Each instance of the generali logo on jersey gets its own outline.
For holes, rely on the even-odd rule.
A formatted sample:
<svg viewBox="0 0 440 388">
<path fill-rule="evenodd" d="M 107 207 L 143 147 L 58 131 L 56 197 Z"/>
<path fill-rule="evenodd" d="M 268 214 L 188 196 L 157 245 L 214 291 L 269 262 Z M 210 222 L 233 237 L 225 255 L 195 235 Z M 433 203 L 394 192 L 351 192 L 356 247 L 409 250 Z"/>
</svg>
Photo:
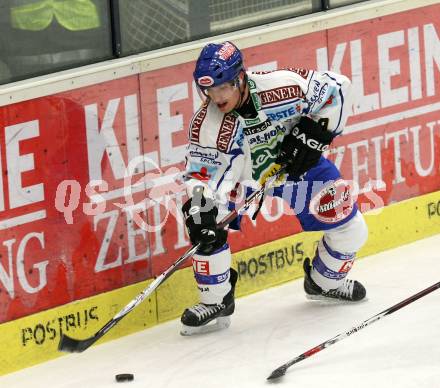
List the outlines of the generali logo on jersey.
<svg viewBox="0 0 440 388">
<path fill-rule="evenodd" d="M 236 118 L 231 114 L 226 114 L 223 119 L 217 139 L 217 146 L 219 151 L 226 152 L 230 145 L 232 140 L 232 136 L 234 129 L 236 125 Z"/>
<path fill-rule="evenodd" d="M 310 71 L 308 69 L 302 68 L 290 68 L 290 67 L 286 69 L 286 70 L 294 72 L 301 76 L 302 78 L 307 79 L 308 76 Z"/>
<path fill-rule="evenodd" d="M 263 106 L 283 101 L 300 98 L 305 97 L 299 85 L 293 85 L 291 86 L 281 87 L 265 91 L 258 93 L 261 100 Z"/>
<path fill-rule="evenodd" d="M 192 142 L 199 143 L 200 137 L 200 130 L 207 113 L 207 107 L 204 105 L 195 115 L 191 123 L 190 130 L 190 141 Z"/>
</svg>

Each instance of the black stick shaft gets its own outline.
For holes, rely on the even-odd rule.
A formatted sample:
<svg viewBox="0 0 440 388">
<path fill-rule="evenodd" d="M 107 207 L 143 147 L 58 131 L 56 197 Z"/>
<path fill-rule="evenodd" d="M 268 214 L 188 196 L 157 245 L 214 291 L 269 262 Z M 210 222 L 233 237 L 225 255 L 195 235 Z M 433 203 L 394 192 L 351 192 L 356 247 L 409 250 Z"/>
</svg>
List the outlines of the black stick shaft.
<svg viewBox="0 0 440 388">
<path fill-rule="evenodd" d="M 439 282 L 429 287 L 383 311 L 366 320 L 359 325 L 355 326 L 348 330 L 320 344 L 289 361 L 273 371 L 267 379 L 270 380 L 283 377 L 289 367 L 319 352 L 359 331 L 364 328 L 386 316 L 391 314 L 434 291 L 440 288 L 440 282 Z"/>
<path fill-rule="evenodd" d="M 77 340 L 62 333 L 58 347 L 58 351 L 71 352 L 83 352 L 96 342 L 146 298 L 157 288 L 170 277 L 181 264 L 195 254 L 200 244 L 192 247 L 160 275 L 145 289 L 139 294 L 92 336 L 82 340 Z M 248 196 L 238 210 L 234 209 L 219 222 L 218 227 L 222 228 L 235 220 L 238 216 L 249 208 L 254 199 L 262 196 L 284 172 L 284 168 L 281 168 L 275 175 L 269 178 L 261 188 Z"/>
</svg>

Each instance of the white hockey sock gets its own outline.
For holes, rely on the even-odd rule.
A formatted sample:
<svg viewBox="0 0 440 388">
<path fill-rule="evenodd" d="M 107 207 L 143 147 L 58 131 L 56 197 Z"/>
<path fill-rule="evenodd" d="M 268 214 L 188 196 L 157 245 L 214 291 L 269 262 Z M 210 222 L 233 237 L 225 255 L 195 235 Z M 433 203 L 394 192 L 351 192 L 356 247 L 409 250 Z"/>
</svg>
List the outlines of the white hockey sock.
<svg viewBox="0 0 440 388">
<path fill-rule="evenodd" d="M 311 277 L 314 282 L 324 290 L 337 289 L 353 265 L 355 257 L 355 253 L 348 253 L 344 254 L 331 249 L 323 238 L 318 245 L 317 253 L 312 263 Z"/>
<path fill-rule="evenodd" d="M 221 249 L 210 255 L 195 254 L 193 258 L 193 266 L 195 278 L 197 283 L 200 295 L 200 302 L 206 304 L 218 304 L 222 302 L 225 295 L 231 290 L 230 277 L 231 255 L 230 249 L 228 244 L 225 244 Z"/>
<path fill-rule="evenodd" d="M 358 211 L 356 215 L 347 223 L 334 229 L 327 231 L 321 241 L 319 242 L 316 257 L 314 258 L 311 273 L 311 277 L 316 284 L 326 291 L 332 289 L 337 289 L 350 270 L 354 261 L 356 252 L 364 245 L 368 235 L 368 230 L 362 214 Z"/>
</svg>

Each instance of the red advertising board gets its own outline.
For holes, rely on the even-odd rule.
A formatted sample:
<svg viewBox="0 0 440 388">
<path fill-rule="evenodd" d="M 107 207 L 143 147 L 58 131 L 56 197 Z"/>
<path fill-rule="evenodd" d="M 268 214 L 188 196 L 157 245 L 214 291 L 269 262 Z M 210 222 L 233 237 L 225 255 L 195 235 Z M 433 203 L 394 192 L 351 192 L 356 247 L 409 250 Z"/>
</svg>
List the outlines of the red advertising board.
<svg viewBox="0 0 440 388">
<path fill-rule="evenodd" d="M 136 229 L 132 208 L 116 205 L 122 202 L 120 193 L 114 200 L 92 204 L 93 189 L 113 193 L 123 186 L 127 161 L 142 152 L 138 76 L 133 77 L 17 104 L 2 108 L 1 122 L 2 132 L 1 144 L 3 173 L 2 178 L 3 191 L 1 221 L 2 245 L 0 275 L 1 283 L 0 304 L 0 322 L 5 321 L 115 288 L 151 277 L 151 271 L 148 232 Z M 143 185 L 133 193 L 133 200 L 139 202 L 146 196 Z M 92 186 L 95 180 L 104 182 L 100 188 Z"/>
<path fill-rule="evenodd" d="M 159 273 L 190 246 L 178 210 L 186 197 L 178 177 L 183 165 L 188 123 L 200 102 L 192 82 L 193 63 L 186 63 L 0 108 L 0 155 L 2 195 L 0 199 L 0 323 L 149 278 Z M 352 78 L 358 99 L 344 135 L 336 140 L 329 156 L 341 169 L 345 177 L 359 184 L 361 210 L 380 204 L 388 204 L 440 189 L 440 162 L 438 157 L 440 146 L 440 22 L 429 16 L 440 13 L 440 4 L 423 8 L 245 49 L 246 64 L 250 68 L 267 70 L 289 66 L 336 70 Z M 301 231 L 298 221 L 279 200 L 268 198 L 264 208 L 255 222 L 246 217 L 242 226 L 243 233 L 232 232 L 230 242 L 234 252 Z"/>
</svg>

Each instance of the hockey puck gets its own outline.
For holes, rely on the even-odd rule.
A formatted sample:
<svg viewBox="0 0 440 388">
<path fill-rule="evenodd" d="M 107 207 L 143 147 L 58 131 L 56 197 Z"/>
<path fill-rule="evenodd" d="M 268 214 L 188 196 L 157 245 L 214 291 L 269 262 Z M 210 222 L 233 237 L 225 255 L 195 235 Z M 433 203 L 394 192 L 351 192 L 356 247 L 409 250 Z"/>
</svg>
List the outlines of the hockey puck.
<svg viewBox="0 0 440 388">
<path fill-rule="evenodd" d="M 119 382 L 127 382 L 132 381 L 134 380 L 134 376 L 133 374 L 125 373 L 123 374 L 117 374 L 115 377 L 116 381 Z"/>
</svg>

